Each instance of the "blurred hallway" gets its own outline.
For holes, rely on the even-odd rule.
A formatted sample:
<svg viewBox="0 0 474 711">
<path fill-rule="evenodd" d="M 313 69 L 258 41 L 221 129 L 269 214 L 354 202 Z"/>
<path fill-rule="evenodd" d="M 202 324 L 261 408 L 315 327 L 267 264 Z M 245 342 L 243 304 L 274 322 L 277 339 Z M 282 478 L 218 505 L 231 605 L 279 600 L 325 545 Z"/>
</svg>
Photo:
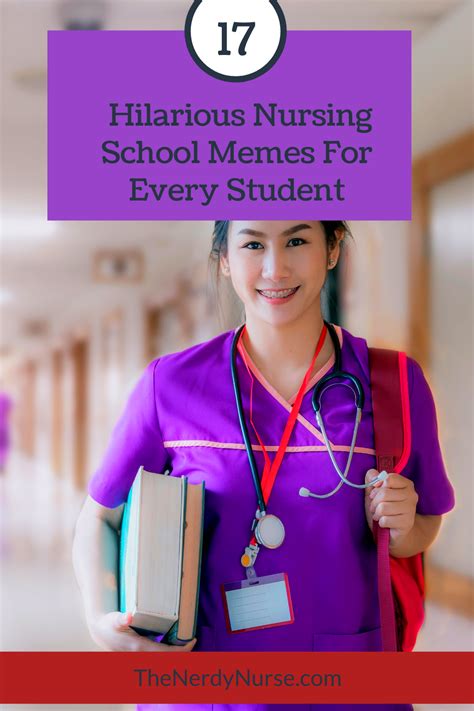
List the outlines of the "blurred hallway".
<svg viewBox="0 0 474 711">
<path fill-rule="evenodd" d="M 2 587 L 1 608 L 2 650 L 97 651 L 86 628 L 79 591 L 75 582 L 71 560 L 71 545 L 74 525 L 84 497 L 65 480 L 52 476 L 46 471 L 33 464 L 25 457 L 15 453 L 0 481 L 1 556 L 3 573 L 9 584 Z M 428 604 L 426 622 L 417 646 L 418 651 L 458 651 L 471 650 L 474 645 L 474 621 L 439 606 Z"/>
<path fill-rule="evenodd" d="M 25 457 L 19 455 L 12 457 L 7 472 L 3 474 L 0 487 L 2 531 L 1 546 L 2 570 L 9 584 L 2 589 L 2 648 L 10 650 L 52 650 L 89 651 L 97 649 L 89 637 L 82 613 L 80 594 L 74 581 L 71 559 L 71 547 L 73 527 L 83 498 L 68 487 L 66 482 L 50 477 Z"/>
<path fill-rule="evenodd" d="M 65 480 L 53 477 L 23 456 L 16 454 L 11 459 L 7 472 L 2 475 L 0 486 L 0 517 L 2 528 L 1 545 L 2 569 L 8 584 L 2 588 L 1 610 L 2 650 L 92 651 L 97 649 L 89 636 L 83 615 L 81 598 L 73 574 L 71 559 L 71 549 L 73 529 L 84 496 L 73 489 Z M 417 646 L 419 651 L 456 651 L 471 650 L 474 646 L 474 622 L 443 608 L 429 604 L 427 608 L 427 620 Z"/>
</svg>

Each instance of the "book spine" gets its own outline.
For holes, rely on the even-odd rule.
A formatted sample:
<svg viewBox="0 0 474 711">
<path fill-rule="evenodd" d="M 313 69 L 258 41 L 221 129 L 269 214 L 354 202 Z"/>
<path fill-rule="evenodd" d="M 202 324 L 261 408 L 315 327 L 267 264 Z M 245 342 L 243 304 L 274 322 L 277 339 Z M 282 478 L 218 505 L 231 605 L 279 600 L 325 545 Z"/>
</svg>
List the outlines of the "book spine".
<svg viewBox="0 0 474 711">
<path fill-rule="evenodd" d="M 178 637 L 179 620 L 176 621 L 167 634 L 165 639 L 163 641 L 168 644 L 179 646 L 185 645 L 195 637 L 196 633 L 199 604 L 199 599 L 201 575 L 203 539 L 204 519 L 205 497 L 205 482 L 202 482 L 202 510 L 201 521 L 200 542 L 197 586 L 195 610 L 193 633 L 191 638 L 187 639 Z"/>
<path fill-rule="evenodd" d="M 188 478 L 184 475 L 182 478 L 182 495 L 181 518 L 181 530 L 180 549 L 179 558 L 180 562 L 178 574 L 179 598 L 177 602 L 177 606 L 176 615 L 179 615 L 179 610 L 181 599 L 181 589 L 183 569 L 184 553 L 184 542 L 186 522 L 187 489 L 188 483 Z"/>
<path fill-rule="evenodd" d="M 196 633 L 199 605 L 200 585 L 201 579 L 202 557 L 204 530 L 205 493 L 205 483 L 203 480 L 202 485 L 202 512 L 201 521 L 200 542 L 198 572 L 197 590 L 196 597 L 195 614 L 193 632 L 193 638 Z"/>
</svg>

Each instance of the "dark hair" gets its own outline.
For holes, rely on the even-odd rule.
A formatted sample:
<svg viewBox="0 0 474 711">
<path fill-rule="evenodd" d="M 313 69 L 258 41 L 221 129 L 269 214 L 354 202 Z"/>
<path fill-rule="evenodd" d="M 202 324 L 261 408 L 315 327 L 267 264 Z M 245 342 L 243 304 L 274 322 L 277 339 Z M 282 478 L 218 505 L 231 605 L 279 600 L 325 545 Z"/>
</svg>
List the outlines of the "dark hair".
<svg viewBox="0 0 474 711">
<path fill-rule="evenodd" d="M 226 254 L 230 220 L 223 220 L 221 221 L 215 221 L 210 257 L 218 262 L 221 256 Z M 343 231 L 344 235 L 350 235 L 350 229 L 345 221 L 321 221 L 320 223 L 323 227 L 326 239 L 328 249 L 330 249 L 335 245 L 337 238 L 336 231 Z"/>
</svg>

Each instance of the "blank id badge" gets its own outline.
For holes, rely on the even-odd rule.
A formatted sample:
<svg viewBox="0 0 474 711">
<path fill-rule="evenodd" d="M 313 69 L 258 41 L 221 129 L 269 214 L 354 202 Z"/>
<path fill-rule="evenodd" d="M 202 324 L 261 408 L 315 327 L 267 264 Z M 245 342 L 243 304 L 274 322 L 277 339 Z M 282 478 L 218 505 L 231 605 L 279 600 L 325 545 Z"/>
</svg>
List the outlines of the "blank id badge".
<svg viewBox="0 0 474 711">
<path fill-rule="evenodd" d="M 294 623 L 294 615 L 287 573 L 279 573 L 255 578 L 250 580 L 246 579 L 221 585 L 227 628 L 229 633 L 236 633 Z"/>
</svg>

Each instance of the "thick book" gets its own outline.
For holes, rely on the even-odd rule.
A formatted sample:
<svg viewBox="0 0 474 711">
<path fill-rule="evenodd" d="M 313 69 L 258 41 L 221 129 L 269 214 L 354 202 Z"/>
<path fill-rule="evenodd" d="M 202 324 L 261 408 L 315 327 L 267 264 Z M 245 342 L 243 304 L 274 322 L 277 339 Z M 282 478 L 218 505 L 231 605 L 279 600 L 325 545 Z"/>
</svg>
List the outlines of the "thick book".
<svg viewBox="0 0 474 711">
<path fill-rule="evenodd" d="M 204 483 L 190 486 L 186 477 L 176 477 L 148 472 L 141 467 L 130 490 L 124 509 L 120 538 L 119 582 L 120 586 L 120 610 L 133 612 L 131 626 L 138 631 L 169 635 L 164 641 L 172 644 L 183 644 L 194 637 L 197 617 L 204 513 Z"/>
</svg>

